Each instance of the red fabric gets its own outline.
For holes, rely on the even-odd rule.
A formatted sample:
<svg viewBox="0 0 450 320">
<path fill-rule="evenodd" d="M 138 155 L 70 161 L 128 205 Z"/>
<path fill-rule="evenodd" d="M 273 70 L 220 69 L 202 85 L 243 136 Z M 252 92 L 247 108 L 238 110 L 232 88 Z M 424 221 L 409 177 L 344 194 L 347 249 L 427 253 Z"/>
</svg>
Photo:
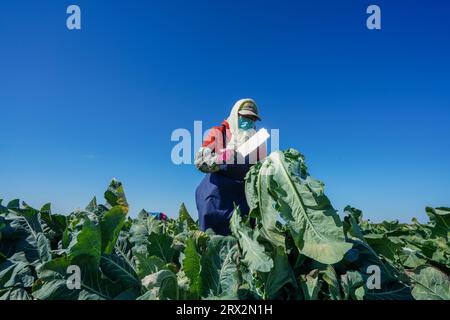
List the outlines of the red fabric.
<svg viewBox="0 0 450 320">
<path fill-rule="evenodd" d="M 226 130 L 226 136 L 229 141 L 231 138 L 231 134 L 227 120 L 224 120 L 220 126 L 216 126 L 211 129 L 207 137 L 204 141 L 202 146 L 207 147 L 213 151 L 219 151 L 219 150 L 224 148 L 223 135 L 224 137 L 224 130 Z"/>
</svg>

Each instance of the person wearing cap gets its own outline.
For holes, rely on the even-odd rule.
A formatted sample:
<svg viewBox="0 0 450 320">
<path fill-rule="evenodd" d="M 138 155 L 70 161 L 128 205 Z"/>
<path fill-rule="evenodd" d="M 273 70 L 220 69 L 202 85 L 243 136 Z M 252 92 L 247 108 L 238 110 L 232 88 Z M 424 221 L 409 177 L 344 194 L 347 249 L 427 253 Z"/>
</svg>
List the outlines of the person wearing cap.
<svg viewBox="0 0 450 320">
<path fill-rule="evenodd" d="M 222 124 L 211 129 L 202 146 L 195 155 L 195 166 L 202 172 L 206 174 L 196 190 L 196 202 L 201 230 L 212 229 L 216 234 L 225 235 L 230 234 L 229 222 L 235 206 L 239 206 L 241 213 L 247 216 L 249 209 L 245 195 L 245 177 L 251 166 L 266 157 L 267 149 L 265 144 L 259 147 L 243 159 L 236 151 L 240 146 L 256 133 L 256 122 L 260 120 L 258 108 L 254 100 L 250 99 L 240 99 L 233 107 L 229 116 Z"/>
</svg>

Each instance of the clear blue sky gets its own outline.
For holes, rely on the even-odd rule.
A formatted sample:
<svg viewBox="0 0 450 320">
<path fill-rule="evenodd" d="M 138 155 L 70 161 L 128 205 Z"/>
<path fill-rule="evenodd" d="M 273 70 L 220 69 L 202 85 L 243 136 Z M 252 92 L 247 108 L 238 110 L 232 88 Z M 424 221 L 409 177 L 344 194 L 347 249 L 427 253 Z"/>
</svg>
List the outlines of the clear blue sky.
<svg viewBox="0 0 450 320">
<path fill-rule="evenodd" d="M 371 220 L 392 219 L 407 221 L 414 216 L 424 219 L 424 206 L 450 206 L 450 27 L 448 2 L 419 0 L 329 1 L 182 0 L 162 1 L 30 1 L 3 1 L 0 8 L 0 197 L 8 201 L 18 197 L 37 207 L 51 200 L 56 211 L 67 212 L 86 205 L 93 195 L 100 197 L 112 176 L 122 180 L 134 214 L 142 208 L 174 214 L 182 201 L 196 217 L 194 191 L 203 176 L 192 166 L 174 166 L 171 161 L 171 132 L 177 128 L 192 129 L 194 120 L 203 120 L 206 128 L 219 124 L 228 114 L 236 99 L 252 96 L 260 105 L 264 128 L 280 128 L 281 148 L 294 147 L 306 155 L 311 174 L 326 183 L 326 192 L 337 210 L 341 210 L 348 204 L 361 208 Z M 366 9 L 369 4 L 379 4 L 382 11 L 382 31 L 370 31 L 365 28 Z M 82 11 L 82 31 L 68 31 L 65 24 L 66 9 L 69 4 L 78 4 Z"/>
</svg>

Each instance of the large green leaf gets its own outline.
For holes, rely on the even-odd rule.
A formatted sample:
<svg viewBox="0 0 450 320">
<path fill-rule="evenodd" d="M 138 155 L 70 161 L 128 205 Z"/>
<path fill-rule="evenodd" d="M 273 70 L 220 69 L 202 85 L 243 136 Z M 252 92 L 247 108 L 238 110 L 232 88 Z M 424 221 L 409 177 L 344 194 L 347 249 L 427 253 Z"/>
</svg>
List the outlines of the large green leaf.
<svg viewBox="0 0 450 320">
<path fill-rule="evenodd" d="M 169 235 L 165 233 L 152 233 L 148 238 L 147 252 L 149 256 L 156 256 L 168 263 L 172 262 L 172 260 L 175 254 L 175 250 L 170 246 L 172 246 L 173 238 Z"/>
<path fill-rule="evenodd" d="M 440 271 L 435 268 L 426 266 L 418 268 L 412 276 L 412 280 L 414 284 L 412 294 L 416 300 L 450 300 L 450 286 L 449 277 Z"/>
<path fill-rule="evenodd" d="M 150 256 L 150 257 L 145 253 L 140 252 L 136 252 L 135 251 L 134 256 L 136 260 L 136 271 L 140 279 L 144 278 L 146 276 L 159 271 L 163 269 L 165 267 L 166 263 L 165 261 L 158 257 L 154 256 Z"/>
<path fill-rule="evenodd" d="M 430 218 L 430 219 L 433 224 L 433 234 L 444 238 L 448 240 L 448 236 L 450 232 L 450 208 L 444 208 L 446 207 L 438 208 L 433 208 L 427 207 L 426 212 Z"/>
<path fill-rule="evenodd" d="M 126 289 L 132 287 L 140 287 L 140 280 L 134 268 L 127 260 L 120 256 L 115 254 L 109 254 L 111 255 L 102 254 L 101 259 L 100 266 L 102 273 L 115 283 L 122 286 Z"/>
<path fill-rule="evenodd" d="M 68 247 L 68 257 L 73 265 L 78 265 L 83 268 L 88 268 L 96 271 L 99 267 L 101 252 L 101 248 L 102 244 L 101 239 L 101 231 L 99 226 L 88 218 L 85 218 L 82 223 L 80 221 L 81 229 L 74 233 L 72 240 Z"/>
<path fill-rule="evenodd" d="M 228 236 L 212 235 L 209 239 L 206 250 L 201 256 L 201 269 L 200 274 L 202 286 L 202 296 L 220 296 L 227 295 L 227 297 L 235 296 L 237 293 L 239 282 L 239 276 L 237 270 L 236 258 L 238 251 L 237 242 L 235 238 Z"/>
<path fill-rule="evenodd" d="M 239 208 L 236 208 L 231 218 L 230 227 L 233 234 L 238 240 L 243 253 L 243 258 L 241 261 L 247 265 L 251 271 L 269 272 L 273 267 L 273 261 L 269 255 L 265 251 L 264 246 L 259 243 L 258 240 L 259 233 L 257 229 L 253 230 L 242 222 L 241 214 Z"/>
<path fill-rule="evenodd" d="M 280 295 L 280 291 L 289 286 L 290 291 L 295 293 L 298 289 L 296 279 L 288 260 L 288 256 L 287 255 L 282 247 L 278 247 L 273 251 L 272 258 L 274 263 L 274 267 L 272 269 L 264 278 L 265 282 L 264 286 L 265 290 L 264 296 L 268 299 L 274 299 Z"/>
<path fill-rule="evenodd" d="M 130 229 L 130 241 L 133 245 L 133 252 L 138 252 L 146 254 L 148 256 L 156 256 L 167 262 L 171 262 L 175 252 L 172 248 L 173 238 L 166 231 L 161 221 L 157 220 L 150 216 L 145 211 L 141 211 L 137 219 L 133 223 Z"/>
<path fill-rule="evenodd" d="M 66 216 L 58 214 L 52 214 L 51 209 L 51 204 L 47 202 L 40 210 L 40 215 L 41 221 L 43 225 L 44 232 L 49 239 L 52 240 L 57 239 L 61 236 L 64 231 L 66 227 Z"/>
<path fill-rule="evenodd" d="M 80 267 L 81 275 L 80 280 L 80 289 L 72 288 L 68 287 L 68 280 L 72 273 L 68 273 L 71 262 L 66 258 L 57 258 L 46 263 L 39 268 L 38 273 L 39 279 L 33 287 L 33 298 L 41 300 L 107 300 L 113 299 L 123 293 L 123 288 L 102 275 L 101 271 L 90 268 L 84 268 Z"/>
<path fill-rule="evenodd" d="M 200 297 L 202 290 L 202 281 L 200 272 L 202 267 L 201 264 L 201 255 L 197 252 L 195 244 L 193 240 L 189 239 L 186 244 L 186 248 L 184 254 L 185 256 L 183 262 L 183 268 L 186 275 L 190 281 L 190 286 L 189 284 L 190 292 L 196 297 Z"/>
<path fill-rule="evenodd" d="M 220 285 L 219 294 L 228 294 L 234 296 L 238 291 L 240 283 L 240 280 L 238 272 L 238 264 L 236 260 L 239 250 L 238 245 L 236 244 L 230 248 L 228 247 L 224 250 L 220 251 L 227 253 L 224 255 L 220 254 L 222 264 L 219 273 L 219 277 Z"/>
<path fill-rule="evenodd" d="M 363 237 L 373 250 L 380 256 L 391 262 L 393 262 L 398 259 L 402 249 L 402 245 L 392 237 L 390 239 L 385 233 L 384 235 L 376 234 L 371 234 Z"/>
<path fill-rule="evenodd" d="M 267 168 L 261 169 L 261 163 L 257 163 L 247 174 L 245 186 L 245 191 L 248 204 L 250 208 L 250 216 L 261 220 L 261 227 L 260 232 L 263 237 L 273 244 L 273 246 L 285 248 L 285 235 L 279 228 L 277 222 L 279 215 L 276 200 L 269 196 L 267 196 L 268 188 L 270 184 L 268 175 L 260 174 Z M 266 162 L 264 165 L 267 166 Z"/>
<path fill-rule="evenodd" d="M 27 258 L 23 252 L 18 252 L 13 255 L 4 261 L 0 265 L 0 289 L 9 290 L 13 290 L 17 288 L 31 288 L 34 281 L 33 270 L 32 265 L 28 262 Z"/>
<path fill-rule="evenodd" d="M 7 255 L 10 255 L 16 252 L 23 252 L 29 262 L 44 262 L 50 259 L 50 242 L 45 236 L 40 217 L 40 212 L 24 203 L 24 208 L 20 208 L 18 203 L 14 202 L 9 204 L 10 210 L 6 220 L 7 224 L 3 227 L 2 236 L 2 243 L 0 246 L 1 251 L 8 251 Z M 5 247 L 9 245 L 9 249 Z"/>
<path fill-rule="evenodd" d="M 348 250 L 353 246 L 345 241 L 342 224 L 336 212 L 323 192 L 323 184 L 306 174 L 306 168 L 303 162 L 303 156 L 295 150 L 290 149 L 285 152 L 273 152 L 259 168 L 258 177 L 250 179 L 248 183 L 256 184 L 256 187 L 246 187 L 246 194 L 250 204 L 258 204 L 262 228 L 266 230 L 270 240 L 273 244 L 279 242 L 278 238 L 280 231 L 276 223 L 280 218 L 284 221 L 301 253 L 324 264 L 332 264 L 340 261 Z M 254 176 L 258 166 L 249 173 L 250 177 Z"/>
<path fill-rule="evenodd" d="M 189 225 L 187 226 L 194 226 L 195 224 L 194 220 L 192 218 L 186 208 L 184 203 L 182 203 L 179 210 L 179 216 L 178 218 L 179 222 L 185 222 Z"/>
<path fill-rule="evenodd" d="M 102 244 L 102 252 L 108 255 L 112 253 L 116 244 L 121 229 L 125 221 L 126 216 L 126 212 L 123 211 L 123 207 L 119 206 L 115 206 L 103 215 L 100 221 L 101 234 Z"/>
</svg>

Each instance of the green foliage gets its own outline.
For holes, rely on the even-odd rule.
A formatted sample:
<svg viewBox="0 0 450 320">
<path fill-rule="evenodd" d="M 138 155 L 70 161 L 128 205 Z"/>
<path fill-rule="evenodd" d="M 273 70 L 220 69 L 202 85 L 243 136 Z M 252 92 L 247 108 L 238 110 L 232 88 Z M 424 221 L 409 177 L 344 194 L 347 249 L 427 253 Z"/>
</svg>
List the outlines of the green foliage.
<svg viewBox="0 0 450 320">
<path fill-rule="evenodd" d="M 274 152 L 259 166 L 254 166 L 249 173 L 250 179 L 247 183 L 246 195 L 252 212 L 252 216 L 260 221 L 260 228 L 264 230 L 261 234 L 274 244 L 281 244 L 279 235 L 287 230 L 294 241 L 300 253 L 310 258 L 325 264 L 331 264 L 339 262 L 348 250 L 353 246 L 345 241 L 342 224 L 336 212 L 328 199 L 324 194 L 324 184 L 308 176 L 303 156 L 295 150 L 291 149 L 285 152 Z M 281 219 L 285 222 L 282 226 L 277 222 Z"/>
<path fill-rule="evenodd" d="M 412 292 L 413 296 L 417 299 L 424 300 L 450 300 L 450 284 L 449 277 L 440 271 L 432 267 L 422 267 L 414 271 L 412 278 L 413 282 L 415 285 Z"/>
<path fill-rule="evenodd" d="M 230 222 L 231 236 L 223 236 L 202 232 L 182 203 L 178 217 L 165 222 L 156 219 L 143 210 L 133 219 L 127 217 L 128 205 L 122 184 L 114 179 L 105 193 L 106 204 L 98 204 L 94 197 L 86 208 L 64 215 L 52 213 L 50 204 L 46 204 L 39 210 L 13 199 L 5 206 L 0 202 L 0 300 L 86 300 L 223 299 L 386 300 L 422 299 L 427 300 L 450 299 L 450 248 L 449 244 L 450 208 L 425 208 L 431 222 L 423 225 L 414 219 L 410 225 L 388 220 L 377 224 L 364 220 L 362 211 L 351 207 L 344 208 L 345 216 L 342 221 L 324 192 L 324 184 L 309 175 L 303 156 L 294 149 L 283 152 L 276 152 L 251 168 L 246 178 L 246 194 L 250 209 L 249 216 L 244 216 L 236 207 Z M 70 270 L 74 266 L 79 267 L 78 288 L 69 287 L 74 275 Z M 379 270 L 379 281 L 373 281 Z"/>
<path fill-rule="evenodd" d="M 184 272 L 189 280 L 189 289 L 194 297 L 199 297 L 201 293 L 202 287 L 202 280 L 200 276 L 201 268 L 201 255 L 197 252 L 196 248 L 195 243 L 192 239 L 188 239 L 187 242 L 185 252 L 184 250 L 185 257 L 183 261 Z"/>
</svg>

